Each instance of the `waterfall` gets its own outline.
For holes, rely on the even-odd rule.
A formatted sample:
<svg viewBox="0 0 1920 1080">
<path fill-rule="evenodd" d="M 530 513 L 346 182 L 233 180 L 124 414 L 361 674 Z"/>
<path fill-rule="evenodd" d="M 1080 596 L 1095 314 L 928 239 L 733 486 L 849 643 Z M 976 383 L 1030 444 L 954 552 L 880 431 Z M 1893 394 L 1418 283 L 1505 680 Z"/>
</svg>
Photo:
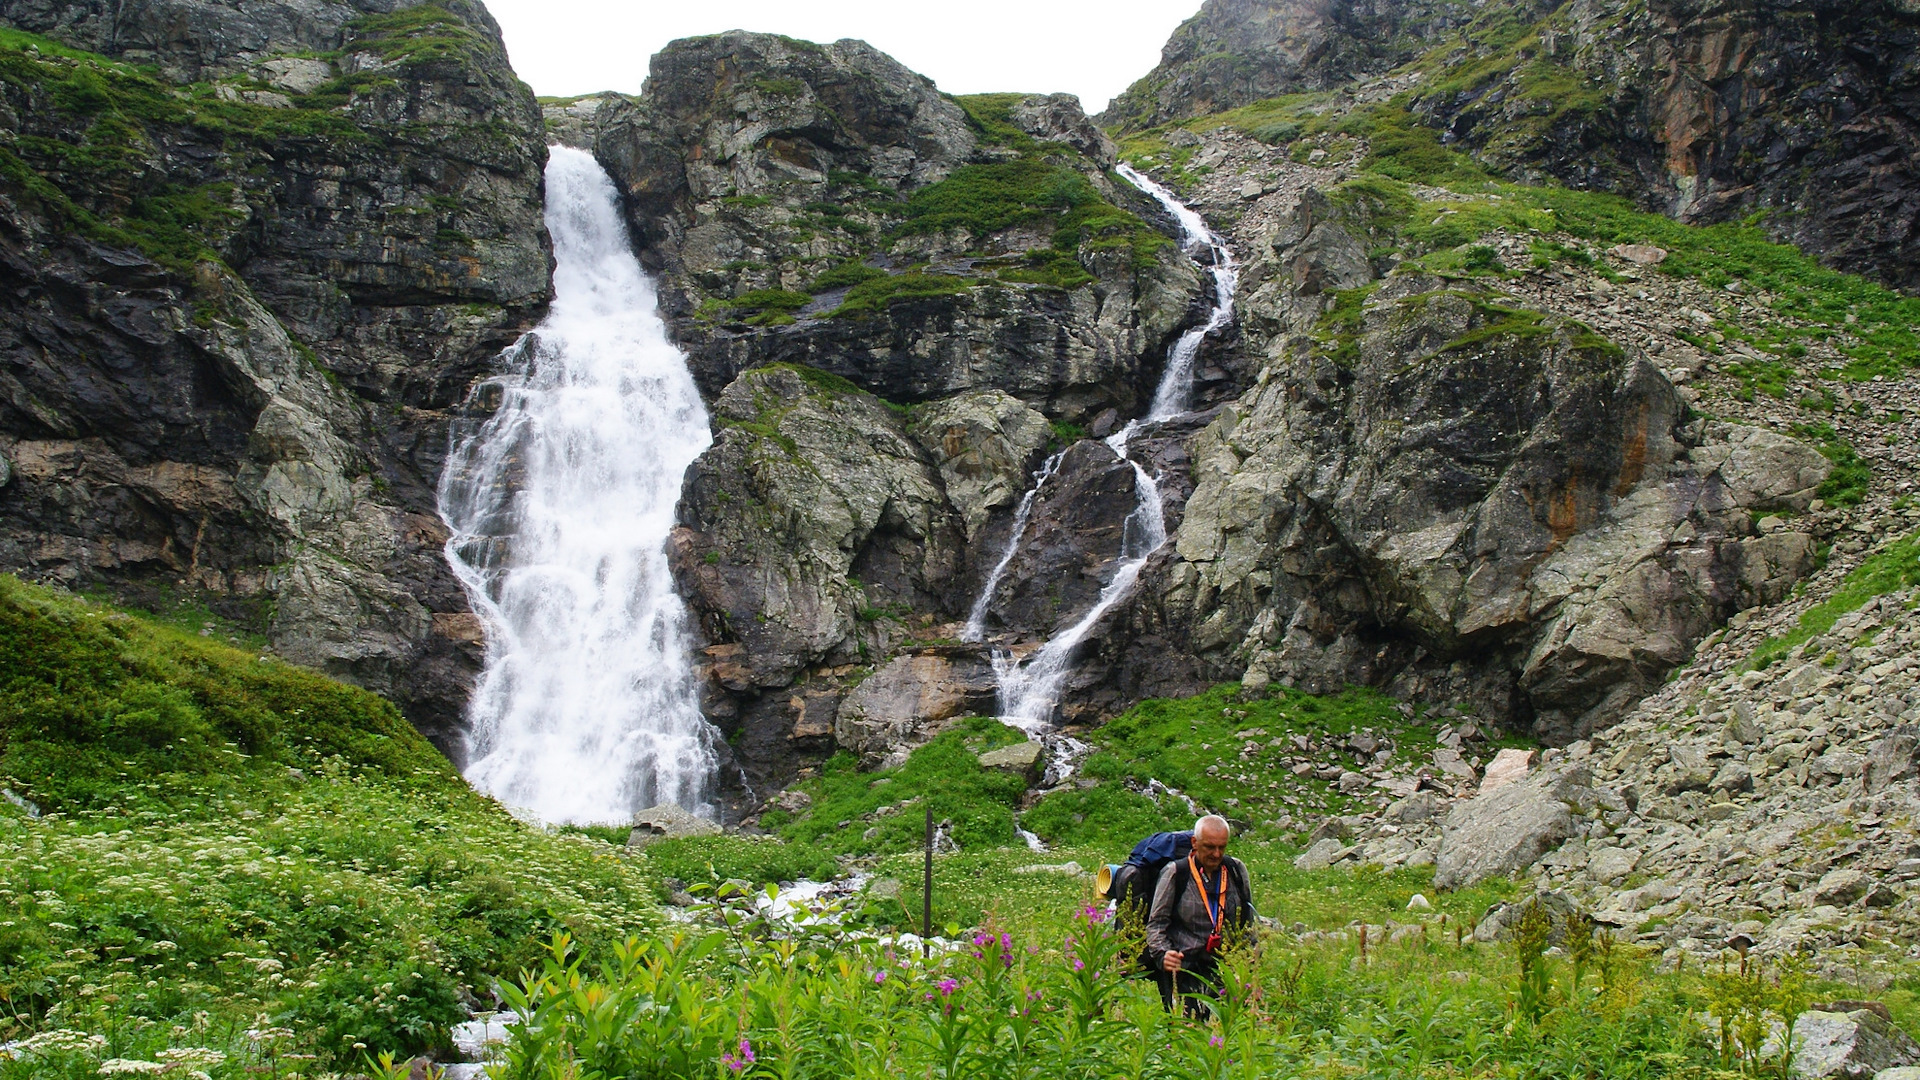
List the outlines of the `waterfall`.
<svg viewBox="0 0 1920 1080">
<path fill-rule="evenodd" d="M 1027 491 L 1018 505 L 1006 545 L 1001 556 L 991 571 L 979 596 L 971 608 L 967 622 L 961 636 L 961 641 L 978 642 L 984 638 L 984 623 L 993 595 L 1015 555 L 1031 514 L 1032 507 L 1045 483 L 1057 469 L 1067 451 L 1063 449 L 1049 457 L 1035 476 L 1033 486 Z"/>
<path fill-rule="evenodd" d="M 1182 248 L 1190 254 L 1207 256 L 1209 273 L 1214 285 L 1214 304 L 1205 323 L 1184 333 L 1169 351 L 1167 362 L 1148 414 L 1148 420 L 1164 420 L 1180 415 L 1190 408 L 1193 366 L 1201 346 L 1208 335 L 1232 322 L 1234 299 L 1238 282 L 1237 266 L 1225 240 L 1211 230 L 1199 214 L 1184 204 L 1173 193 L 1122 162 L 1115 170 L 1128 182 L 1157 201 L 1176 220 L 1180 228 Z"/>
<path fill-rule="evenodd" d="M 1088 611 L 1074 624 L 1045 643 L 1023 665 L 1004 650 L 994 652 L 1000 718 L 1036 734 L 1050 726 L 1064 683 L 1073 669 L 1074 653 L 1102 617 L 1130 594 L 1149 557 L 1167 541 L 1162 498 L 1156 477 L 1129 456 L 1129 443 L 1141 424 L 1135 419 L 1104 442 L 1119 458 L 1129 463 L 1135 474 L 1136 507 L 1125 521 L 1121 549 L 1112 576 Z M 1205 338 L 1232 321 L 1238 271 L 1227 243 L 1170 191 L 1123 163 L 1116 170 L 1130 183 L 1159 202 L 1178 221 L 1183 249 L 1197 256 L 1206 256 L 1214 287 L 1214 302 L 1206 322 L 1183 333 L 1172 347 L 1147 416 L 1148 421 L 1168 420 L 1190 409 L 1194 364 Z M 970 615 L 964 640 L 980 641 L 988 604 L 1021 539 L 1036 495 L 1059 461 L 1057 454 L 1037 477 L 1035 487 L 1022 499 L 1007 547 Z"/>
<path fill-rule="evenodd" d="M 549 822 L 624 823 L 638 810 L 668 802 L 711 814 L 718 736 L 700 714 L 684 605 L 676 593 L 665 550 L 686 469 L 710 443 L 709 420 L 682 353 L 668 339 L 653 289 L 632 252 L 613 183 L 588 153 L 555 146 L 547 170 L 547 225 L 554 241 L 556 295 L 547 319 L 508 353 L 509 371 L 493 381 L 501 404 L 485 423 L 457 432 L 440 486 L 440 510 L 451 531 L 446 555 L 487 629 L 486 661 L 469 703 L 472 755 L 465 775 L 474 786 Z"/>
</svg>

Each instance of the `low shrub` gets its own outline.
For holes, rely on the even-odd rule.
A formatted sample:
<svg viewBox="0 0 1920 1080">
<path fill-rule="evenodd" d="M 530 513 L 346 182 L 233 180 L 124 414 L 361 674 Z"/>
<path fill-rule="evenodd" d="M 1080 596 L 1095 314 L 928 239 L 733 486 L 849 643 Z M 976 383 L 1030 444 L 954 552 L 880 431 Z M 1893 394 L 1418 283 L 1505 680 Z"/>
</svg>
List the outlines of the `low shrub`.
<svg viewBox="0 0 1920 1080">
<path fill-rule="evenodd" d="M 746 909 L 725 916 L 724 929 L 625 944 L 608 963 L 584 964 L 564 937 L 555 940 L 542 966 L 508 993 L 525 1021 L 515 1028 L 500 1069 L 508 1080 L 547 1080 L 575 1076 L 812 1075 L 1012 1078 L 1037 1076 L 1197 1078 L 1322 1075 L 1564 1077 L 1704 1077 L 1720 1067 L 1748 1071 L 1778 1067 L 1777 1054 L 1757 1048 L 1724 1054 L 1698 1016 L 1716 992 L 1702 979 L 1658 974 L 1645 957 L 1621 944 L 1582 946 L 1574 963 L 1536 951 L 1529 966 L 1513 947 L 1478 945 L 1437 921 L 1396 942 L 1346 933 L 1306 945 L 1282 938 L 1225 953 L 1211 1019 L 1196 1023 L 1163 1011 L 1152 981 L 1132 978 L 1140 931 L 1086 907 L 1018 922 L 992 918 L 925 960 L 915 948 L 815 926 L 797 929 L 759 922 Z M 1758 1015 L 1769 1020 L 1782 1006 L 1770 996 Z"/>
<path fill-rule="evenodd" d="M 949 834 L 964 851 L 1018 842 L 1013 812 L 1026 790 L 1026 779 L 980 766 L 979 753 L 1025 740 L 1025 734 L 991 719 L 975 718 L 961 722 L 914 751 L 900 768 L 862 773 L 853 755 L 843 752 L 826 763 L 819 778 L 798 785 L 814 799 L 809 812 L 777 830 L 786 838 L 841 854 L 866 854 L 917 850 L 924 844 L 924 811 L 931 804 L 936 822 L 949 822 Z"/>
<path fill-rule="evenodd" d="M 836 318 L 860 318 L 882 313 L 894 302 L 948 297 L 965 293 L 976 283 L 973 279 L 941 274 L 911 272 L 866 281 L 851 288 L 841 304 L 830 315 Z"/>
</svg>

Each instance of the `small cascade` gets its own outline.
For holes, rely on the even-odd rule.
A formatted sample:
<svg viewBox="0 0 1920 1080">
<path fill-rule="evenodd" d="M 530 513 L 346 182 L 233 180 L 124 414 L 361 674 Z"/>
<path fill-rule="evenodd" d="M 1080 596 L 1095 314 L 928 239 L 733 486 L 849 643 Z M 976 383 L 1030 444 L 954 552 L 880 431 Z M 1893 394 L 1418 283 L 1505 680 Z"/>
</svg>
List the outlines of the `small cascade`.
<svg viewBox="0 0 1920 1080">
<path fill-rule="evenodd" d="M 1214 304 L 1205 323 L 1184 333 L 1169 351 L 1168 360 L 1147 417 L 1149 421 L 1170 419 L 1190 410 L 1194 364 L 1205 338 L 1232 322 L 1234 299 L 1238 283 L 1238 267 L 1225 240 L 1209 228 L 1202 217 L 1179 200 L 1170 190 L 1137 172 L 1129 165 L 1121 162 L 1116 171 L 1131 184 L 1157 201 L 1179 224 L 1183 249 L 1197 258 L 1205 258 L 1214 287 Z"/>
<path fill-rule="evenodd" d="M 1120 562 L 1093 606 L 1071 627 L 1051 639 L 1022 665 L 1003 652 L 994 658 L 1001 718 L 1032 732 L 1050 725 L 1062 685 L 1072 669 L 1073 653 L 1104 614 L 1128 595 L 1150 555 L 1167 540 L 1163 506 L 1156 478 L 1127 456 L 1127 442 L 1137 426 L 1134 422 L 1105 441 L 1107 446 L 1134 469 L 1137 506 L 1124 522 Z"/>
<path fill-rule="evenodd" d="M 985 619 L 994 593 L 1017 552 L 1034 504 L 1044 485 L 1057 469 L 1066 454 L 1064 449 L 1048 458 L 1040 470 L 1035 473 L 1033 486 L 1027 491 L 1018 505 L 1006 546 L 1000 558 L 990 573 L 980 594 L 973 605 L 961 637 L 961 641 L 978 642 L 984 639 Z"/>
<path fill-rule="evenodd" d="M 1112 576 L 1092 607 L 1070 627 L 1047 642 L 1023 664 L 1005 650 L 995 650 L 993 660 L 1001 719 L 1038 735 L 1050 728 L 1064 683 L 1072 671 L 1075 652 L 1103 616 L 1131 592 L 1148 559 L 1168 539 L 1158 479 L 1129 455 L 1129 444 L 1142 422 L 1134 419 L 1104 443 L 1134 470 L 1137 506 L 1124 523 L 1122 547 Z M 1162 205 L 1178 221 L 1184 250 L 1207 264 L 1214 288 L 1214 302 L 1206 322 L 1183 333 L 1171 348 L 1146 421 L 1169 420 L 1190 411 L 1195 361 L 1207 336 L 1232 322 L 1239 273 L 1228 244 L 1170 191 L 1123 163 L 1117 168 L 1121 176 Z M 1001 579 L 1017 551 L 1040 488 L 1058 466 L 1064 452 L 1050 459 L 1020 504 L 1007 546 L 970 613 L 963 640 L 982 641 L 987 610 Z"/>
<path fill-rule="evenodd" d="M 486 664 L 472 694 L 470 783 L 519 811 L 546 822 L 625 823 L 637 811 L 663 802 L 710 814 L 717 760 L 718 736 L 700 714 L 684 605 L 676 592 L 665 551 L 686 469 L 710 443 L 709 420 L 684 358 L 667 337 L 652 288 L 632 252 L 616 188 L 590 154 L 554 146 L 547 171 L 547 223 L 555 249 L 555 297 L 548 318 L 508 354 L 511 369 L 495 381 L 501 404 L 485 423 L 457 433 L 440 486 L 440 508 L 452 534 L 445 553 L 487 629 Z"/>
</svg>

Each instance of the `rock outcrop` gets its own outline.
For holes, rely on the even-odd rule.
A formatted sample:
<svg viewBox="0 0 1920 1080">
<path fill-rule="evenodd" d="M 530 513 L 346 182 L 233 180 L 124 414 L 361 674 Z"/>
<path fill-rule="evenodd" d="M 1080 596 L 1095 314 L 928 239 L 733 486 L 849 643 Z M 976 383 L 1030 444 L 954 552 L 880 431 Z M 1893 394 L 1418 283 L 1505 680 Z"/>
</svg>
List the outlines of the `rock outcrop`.
<svg viewBox="0 0 1920 1080">
<path fill-rule="evenodd" d="M 1421 56 L 1431 45 L 1479 16 L 1481 7 L 1444 0 L 1403 0 L 1391 4 L 1366 0 L 1205 0 L 1197 14 L 1179 26 L 1165 45 L 1159 65 L 1117 98 L 1099 119 L 1109 127 L 1133 130 L 1220 112 L 1281 95 L 1334 89 L 1367 75 L 1391 71 Z"/>
<path fill-rule="evenodd" d="M 461 708 L 478 659 L 478 628 L 444 562 L 434 496 L 449 418 L 473 380 L 541 312 L 550 286 L 540 198 L 544 150 L 538 105 L 510 69 L 496 28 L 479 4 L 160 2 L 125 6 L 24 0 L 0 4 L 0 21 L 102 54 L 79 60 L 12 42 L 4 47 L 5 207 L 0 212 L 0 272 L 15 299 L 0 315 L 0 452 L 16 466 L 0 493 L 0 565 L 33 578 L 108 589 L 147 605 L 198 599 L 268 634 L 278 654 L 394 696 L 420 727 L 457 758 Z"/>
<path fill-rule="evenodd" d="M 1380 5 L 1339 0 L 1210 0 L 1168 40 L 1160 66 L 1115 101 L 1102 120 L 1125 131 L 1200 117 L 1287 94 L 1340 90 L 1342 97 L 1318 108 L 1364 112 L 1403 92 L 1414 115 L 1447 142 L 1514 178 L 1619 192 L 1686 221 L 1734 221 L 1759 214 L 1772 236 L 1910 290 L 1920 285 L 1920 240 L 1909 225 L 1920 208 L 1920 121 L 1908 86 L 1920 40 L 1920 13 L 1904 0 L 1847 3 L 1840 0 L 1654 0 L 1650 3 L 1603 0 L 1564 5 L 1515 0 L 1472 6 L 1435 0 Z M 1280 116 L 1260 133 L 1283 143 L 1300 133 L 1300 123 Z"/>
<path fill-rule="evenodd" d="M 1427 95 L 1415 108 L 1501 170 L 1621 192 L 1690 222 L 1732 220 L 1762 213 L 1769 233 L 1844 266 L 1913 289 L 1920 243 L 1907 224 L 1920 209 L 1920 178 L 1914 169 L 1920 126 L 1907 86 L 1920 42 L 1920 11 L 1899 0 L 1866 3 L 1666 0 L 1640 5 L 1610 1 L 1566 8 L 1540 21 L 1538 47 L 1513 54 L 1510 70 L 1467 91 Z"/>
<path fill-rule="evenodd" d="M 924 402 L 968 391 L 1005 390 L 1055 418 L 1084 421 L 1110 406 L 1130 415 L 1142 409 L 1163 351 L 1201 295 L 1194 265 L 1137 216 L 1157 213 L 1150 201 L 1110 176 L 1114 149 L 1069 98 L 995 95 L 956 102 L 885 55 L 856 40 L 822 46 L 765 35 L 732 33 L 673 43 L 656 56 L 643 95 L 601 105 L 594 116 L 595 152 L 626 193 L 644 262 L 662 274 L 661 304 L 706 393 L 716 394 L 741 371 L 763 363 L 797 362 L 838 374 L 892 402 Z"/>
<path fill-rule="evenodd" d="M 1876 1080 L 1889 1072 L 1920 1064 L 1920 1044 L 1876 1011 L 1863 1008 L 1842 1012 L 1820 1008 L 1800 1014 L 1794 1026 L 1793 1075 L 1810 1080 L 1832 1077 L 1842 1080 Z"/>
<path fill-rule="evenodd" d="M 1271 358 L 1255 386 L 1194 441 L 1194 488 L 1164 581 L 1165 612 L 1188 626 L 1190 651 L 1256 686 L 1278 680 L 1320 693 L 1363 682 L 1419 697 L 1447 687 L 1557 743 L 1609 725 L 1735 611 L 1778 600 L 1812 565 L 1814 537 L 1788 528 L 1760 533 L 1754 522 L 1769 511 L 1805 510 L 1831 466 L 1813 449 L 1767 431 L 1695 420 L 1662 372 L 1579 324 L 1518 306 L 1493 283 L 1466 284 L 1404 271 L 1377 281 L 1356 235 L 1326 198 L 1310 190 L 1248 240 L 1247 348 Z"/>
</svg>

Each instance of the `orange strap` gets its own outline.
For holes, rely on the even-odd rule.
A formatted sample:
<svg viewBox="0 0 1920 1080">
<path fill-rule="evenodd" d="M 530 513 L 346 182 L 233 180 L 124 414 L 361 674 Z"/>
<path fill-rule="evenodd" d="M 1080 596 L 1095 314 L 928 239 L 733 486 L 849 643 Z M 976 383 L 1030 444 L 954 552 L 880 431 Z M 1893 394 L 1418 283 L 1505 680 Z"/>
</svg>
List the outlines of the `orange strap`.
<svg viewBox="0 0 1920 1080">
<path fill-rule="evenodd" d="M 1187 860 L 1193 878 L 1200 891 L 1203 902 L 1207 906 L 1209 915 L 1212 920 L 1214 933 L 1219 932 L 1225 911 L 1225 898 L 1228 874 L 1225 864 L 1221 865 L 1218 893 L 1218 906 L 1207 904 L 1206 886 L 1192 855 Z"/>
</svg>

